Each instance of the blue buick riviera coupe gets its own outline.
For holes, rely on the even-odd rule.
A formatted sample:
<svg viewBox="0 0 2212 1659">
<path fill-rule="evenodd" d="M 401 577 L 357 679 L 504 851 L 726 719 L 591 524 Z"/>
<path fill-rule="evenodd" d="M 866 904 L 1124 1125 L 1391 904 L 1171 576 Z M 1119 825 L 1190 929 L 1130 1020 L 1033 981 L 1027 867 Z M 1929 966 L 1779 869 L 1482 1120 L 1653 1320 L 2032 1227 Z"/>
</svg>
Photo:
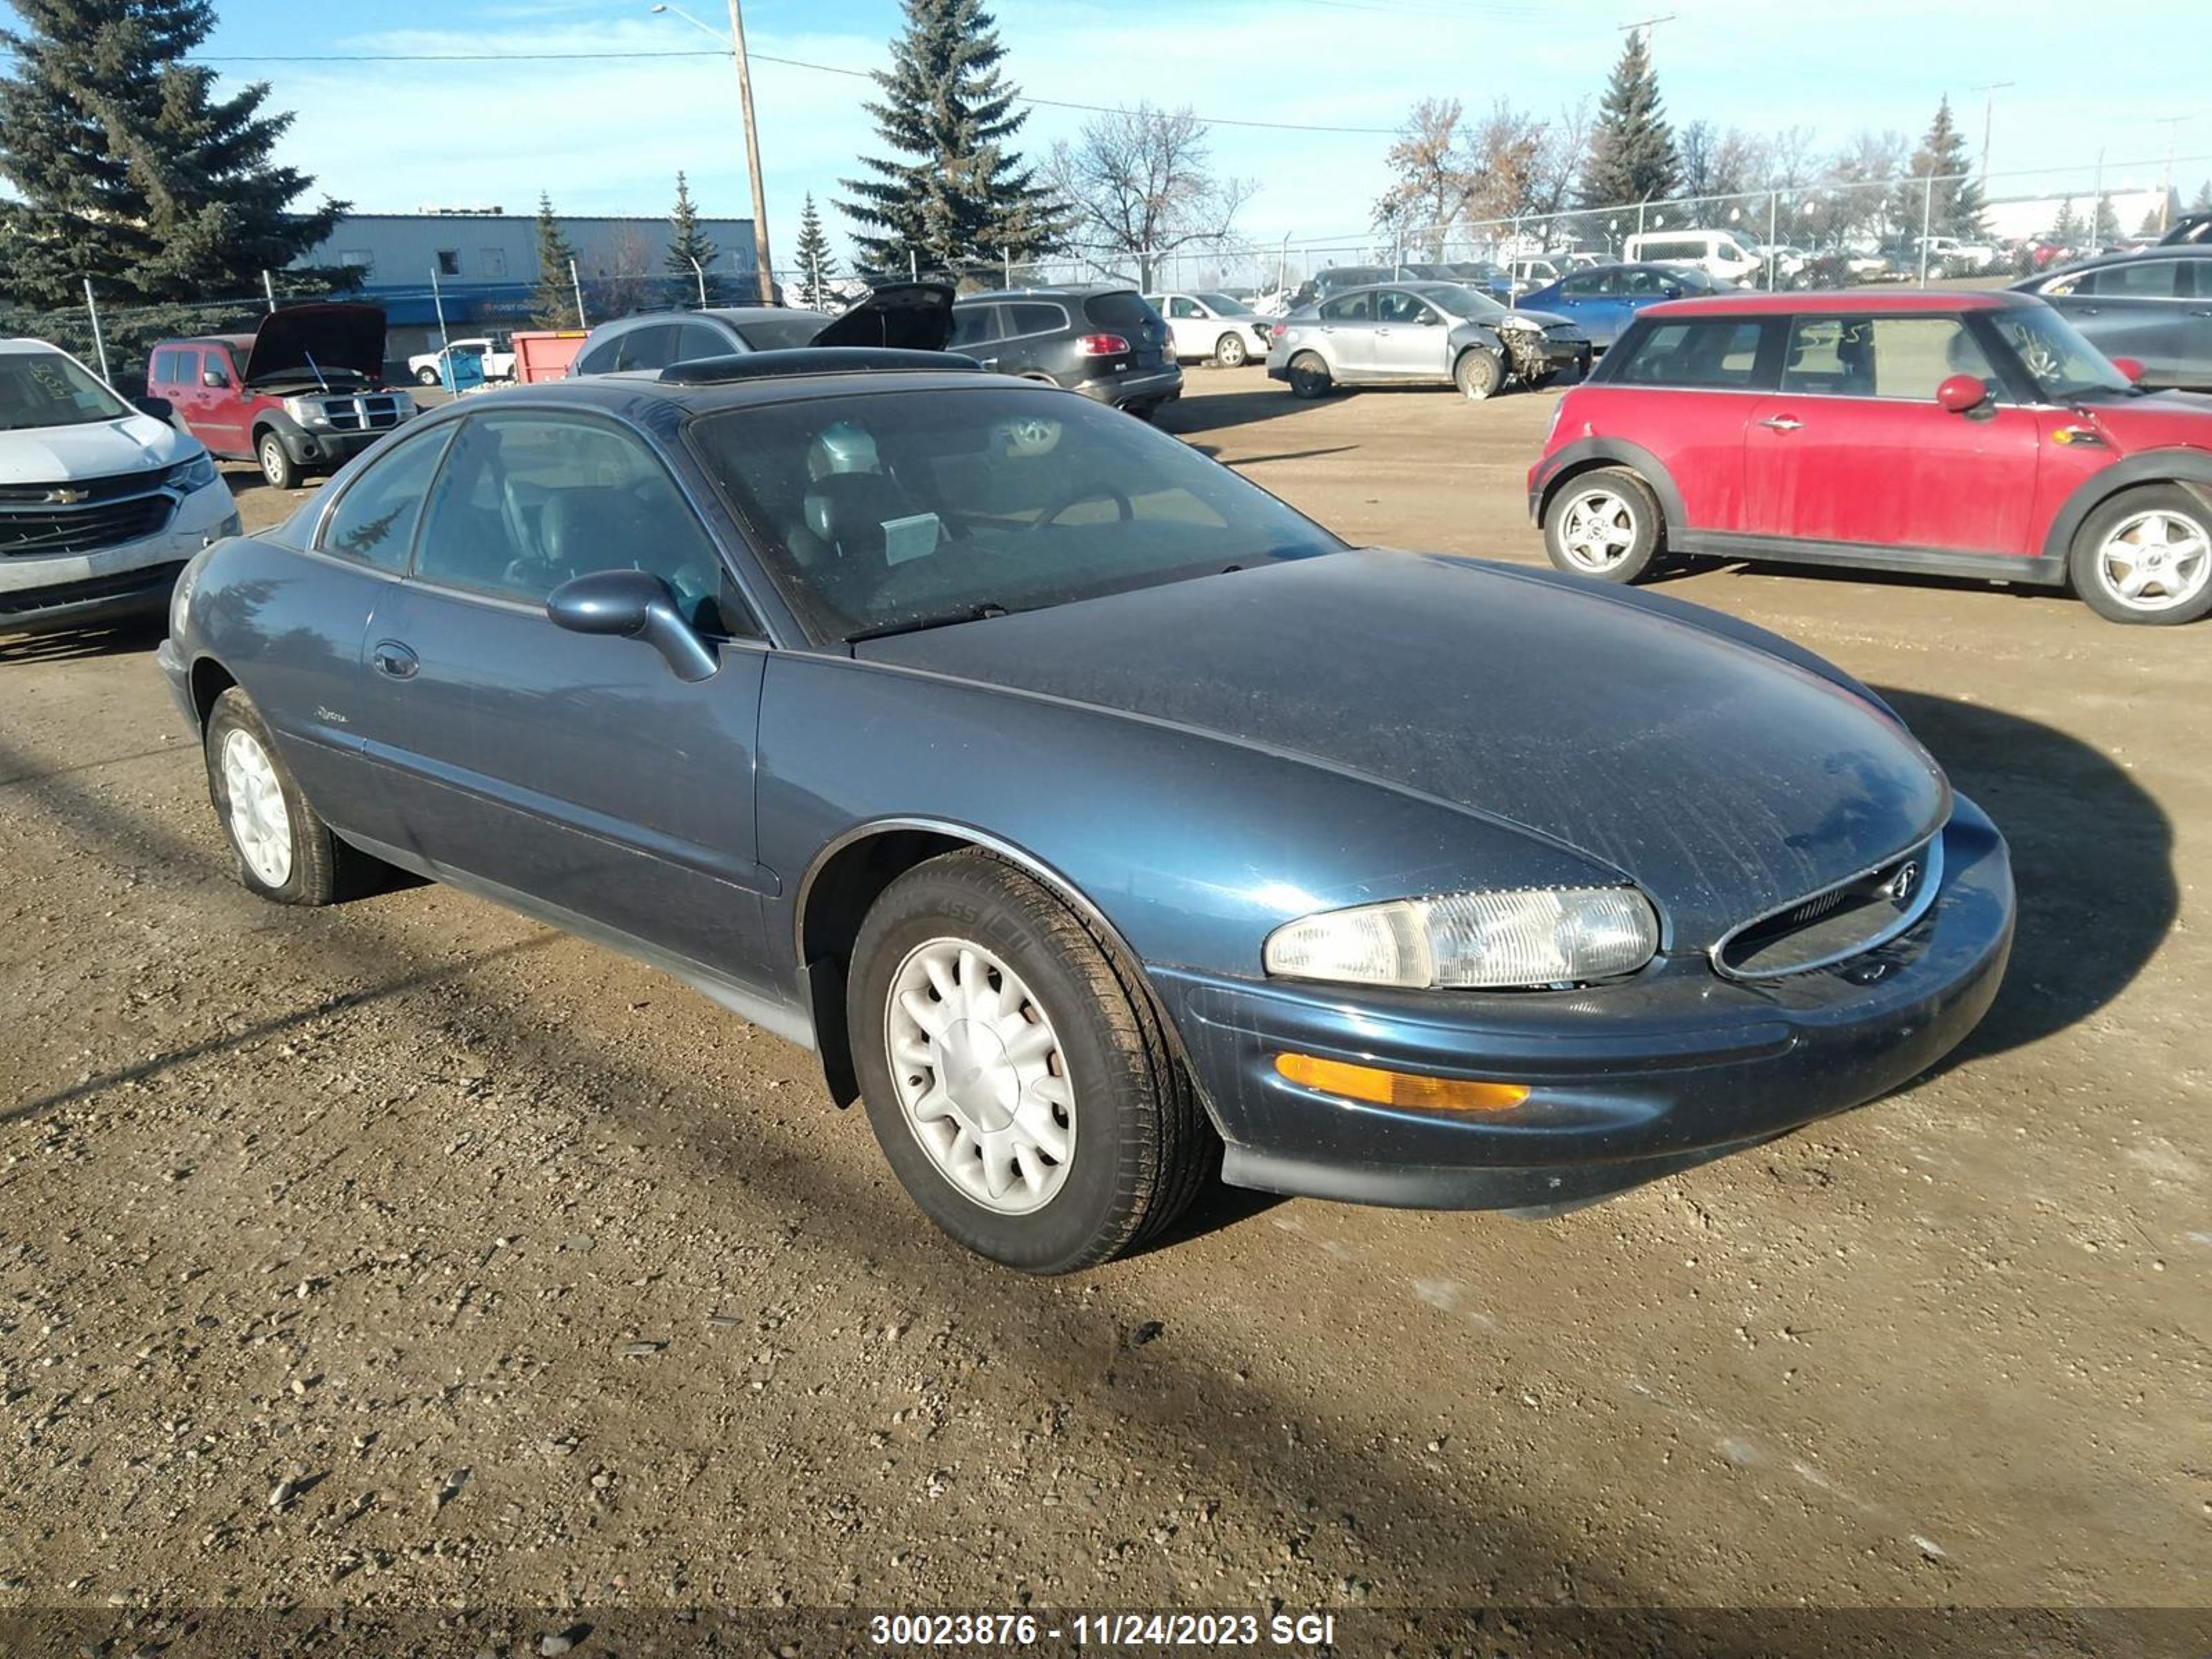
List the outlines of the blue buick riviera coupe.
<svg viewBox="0 0 2212 1659">
<path fill-rule="evenodd" d="M 1164 1229 L 1206 1180 L 1376 1204 L 1535 1209 L 1584 1202 L 1874 1098 L 1944 1055 L 1989 1006 L 2008 956 L 2014 908 L 2006 845 L 1876 696 L 1808 652 L 1741 623 L 1652 594 L 1451 557 L 1353 548 L 1182 443 L 1090 401 L 927 352 L 816 350 L 760 354 L 461 399 L 386 440 L 278 528 L 208 549 L 181 578 L 161 661 L 204 750 L 213 800 L 250 889 L 279 902 L 324 904 L 388 865 L 453 884 L 648 961 L 820 1055 L 830 1097 L 862 1100 L 886 1158 L 916 1204 L 958 1241 L 1003 1263 L 1047 1273 L 1095 1264 Z"/>
</svg>

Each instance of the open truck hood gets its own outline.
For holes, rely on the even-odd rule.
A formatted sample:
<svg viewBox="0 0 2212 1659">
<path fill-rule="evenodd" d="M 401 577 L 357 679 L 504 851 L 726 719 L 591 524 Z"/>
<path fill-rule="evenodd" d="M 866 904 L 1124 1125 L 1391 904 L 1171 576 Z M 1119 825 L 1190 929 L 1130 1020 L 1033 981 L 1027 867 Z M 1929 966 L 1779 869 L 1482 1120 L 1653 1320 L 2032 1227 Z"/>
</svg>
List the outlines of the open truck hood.
<svg viewBox="0 0 2212 1659">
<path fill-rule="evenodd" d="M 311 377 L 315 371 L 348 370 L 376 382 L 383 379 L 386 313 L 380 307 L 368 304 L 333 302 L 291 307 L 275 311 L 264 319 L 255 335 L 242 374 L 249 386 L 291 374 Z"/>
</svg>

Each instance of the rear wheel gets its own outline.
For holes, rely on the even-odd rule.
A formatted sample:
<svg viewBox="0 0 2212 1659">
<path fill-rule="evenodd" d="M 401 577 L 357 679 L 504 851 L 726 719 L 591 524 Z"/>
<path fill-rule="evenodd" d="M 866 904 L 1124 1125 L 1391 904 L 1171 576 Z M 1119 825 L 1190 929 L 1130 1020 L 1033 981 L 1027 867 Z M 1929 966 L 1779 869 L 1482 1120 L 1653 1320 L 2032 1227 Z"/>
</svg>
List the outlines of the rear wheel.
<svg viewBox="0 0 2212 1659">
<path fill-rule="evenodd" d="M 1637 474 L 1622 468 L 1604 468 L 1579 476 L 1561 487 L 1545 508 L 1543 526 L 1547 553 L 1556 568 L 1572 574 L 1618 583 L 1632 582 L 1647 571 L 1658 550 L 1663 532 L 1663 518 L 1656 495 Z"/>
<path fill-rule="evenodd" d="M 1326 364 L 1316 353 L 1305 352 L 1294 356 L 1287 365 L 1286 373 L 1289 386 L 1294 396 L 1305 399 L 1316 399 L 1327 396 L 1333 388 L 1333 379 Z"/>
<path fill-rule="evenodd" d="M 280 437 L 273 430 L 263 433 L 257 445 L 257 455 L 263 477 L 270 487 L 280 489 L 289 489 L 296 486 L 299 477 L 299 469 L 285 448 Z"/>
<path fill-rule="evenodd" d="M 891 884 L 867 916 L 855 945 L 847 996 L 854 1057 L 871 1124 L 896 1176 L 920 1207 L 956 1241 L 991 1259 L 1030 1273 L 1063 1273 L 1106 1261 L 1170 1224 L 1191 1200 L 1211 1166 L 1212 1133 L 1142 990 L 1067 906 L 1014 867 L 988 854 L 963 851 L 925 862 Z"/>
<path fill-rule="evenodd" d="M 2093 610 L 2108 620 L 2131 624 L 2174 624 L 2192 621 L 2212 611 L 2212 511 L 2191 492 L 2177 485 L 2161 485 L 2127 491 L 2094 511 L 2081 526 L 2069 562 L 2072 585 Z"/>
<path fill-rule="evenodd" d="M 272 902 L 312 907 L 330 904 L 367 860 L 337 841 L 311 806 L 280 755 L 261 717 L 242 690 L 232 686 L 217 697 L 205 725 L 204 753 L 211 803 L 239 860 L 239 878 L 248 890 Z"/>
<path fill-rule="evenodd" d="M 1217 342 L 1213 355 L 1213 362 L 1219 367 L 1234 368 L 1246 362 L 1249 353 L 1244 337 L 1237 332 L 1231 331 L 1222 335 Z"/>
<path fill-rule="evenodd" d="M 441 384 L 441 375 L 435 368 L 425 367 L 417 370 L 416 377 L 419 384 L 427 386 L 434 386 Z"/>
<path fill-rule="evenodd" d="M 1500 356 L 1477 346 L 1462 353 L 1454 367 L 1454 381 L 1462 394 L 1471 400 L 1483 400 L 1495 395 L 1504 386 L 1507 373 Z"/>
</svg>

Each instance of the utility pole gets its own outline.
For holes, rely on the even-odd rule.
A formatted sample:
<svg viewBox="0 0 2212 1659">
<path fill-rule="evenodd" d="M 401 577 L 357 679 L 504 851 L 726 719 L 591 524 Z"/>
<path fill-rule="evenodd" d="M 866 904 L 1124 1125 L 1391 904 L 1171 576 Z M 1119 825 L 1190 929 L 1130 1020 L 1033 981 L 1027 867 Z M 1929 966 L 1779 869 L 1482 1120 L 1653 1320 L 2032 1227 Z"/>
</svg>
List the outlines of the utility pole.
<svg viewBox="0 0 2212 1659">
<path fill-rule="evenodd" d="M 774 287 L 759 148 L 740 0 L 726 0 L 731 33 L 726 40 L 710 27 L 676 5 L 655 3 L 650 9 L 653 13 L 674 15 L 721 42 L 732 53 L 736 66 L 748 173 L 752 202 L 754 254 L 760 299 L 763 304 L 774 304 Z"/>
<path fill-rule="evenodd" d="M 1993 115 L 1994 91 L 2014 87 L 2016 83 L 2011 81 L 1980 84 L 1970 89 L 1982 91 L 1985 94 L 1984 129 L 1979 169 L 1982 180 L 1985 185 L 1989 173 Z"/>
<path fill-rule="evenodd" d="M 2187 114 L 2154 118 L 2166 129 L 2166 138 L 2162 191 L 2160 206 L 2160 222 L 2161 234 L 2171 228 L 2172 209 L 2173 199 L 2173 172 L 2175 145 L 2175 128 L 2178 124 L 2194 118 Z"/>
</svg>

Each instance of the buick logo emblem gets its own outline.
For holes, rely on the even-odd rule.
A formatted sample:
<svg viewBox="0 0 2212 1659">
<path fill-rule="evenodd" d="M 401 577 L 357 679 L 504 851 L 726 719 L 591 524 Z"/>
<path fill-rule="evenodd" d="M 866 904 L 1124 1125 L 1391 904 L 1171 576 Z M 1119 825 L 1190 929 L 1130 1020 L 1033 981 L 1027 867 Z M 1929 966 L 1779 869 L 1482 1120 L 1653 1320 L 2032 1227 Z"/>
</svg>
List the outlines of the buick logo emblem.
<svg viewBox="0 0 2212 1659">
<path fill-rule="evenodd" d="M 1914 893 L 1921 877 L 1921 871 L 1917 860 L 1908 860 L 1899 866 L 1882 890 L 1891 902 L 1900 906 L 1907 902 Z"/>
<path fill-rule="evenodd" d="M 89 491 L 64 487 L 49 490 L 46 496 L 46 503 L 54 505 L 72 505 L 80 503 L 88 498 Z"/>
</svg>

